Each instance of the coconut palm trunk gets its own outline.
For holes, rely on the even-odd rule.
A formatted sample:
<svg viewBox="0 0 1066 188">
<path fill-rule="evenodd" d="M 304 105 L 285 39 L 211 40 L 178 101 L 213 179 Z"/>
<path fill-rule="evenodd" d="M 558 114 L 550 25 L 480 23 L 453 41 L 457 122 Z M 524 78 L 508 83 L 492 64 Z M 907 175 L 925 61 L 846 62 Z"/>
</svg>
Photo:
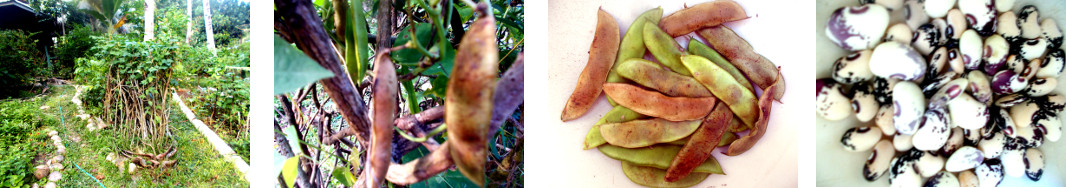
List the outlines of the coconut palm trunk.
<svg viewBox="0 0 1066 188">
<path fill-rule="evenodd" d="M 217 56 L 217 50 L 215 46 L 215 41 L 213 31 L 212 23 L 211 21 L 210 4 L 209 0 L 202 0 L 203 4 L 204 16 L 205 24 L 205 28 L 208 45 L 214 56 Z"/>
<path fill-rule="evenodd" d="M 192 29 L 193 25 L 192 18 L 192 0 L 186 0 L 187 2 L 187 16 L 188 20 L 187 25 L 185 42 L 186 44 L 190 44 L 190 39 L 192 35 Z"/>
<path fill-rule="evenodd" d="M 145 0 L 146 6 L 144 16 L 144 40 L 147 41 L 153 40 L 155 38 L 154 34 L 154 15 L 156 8 L 156 4 L 155 0 Z"/>
</svg>

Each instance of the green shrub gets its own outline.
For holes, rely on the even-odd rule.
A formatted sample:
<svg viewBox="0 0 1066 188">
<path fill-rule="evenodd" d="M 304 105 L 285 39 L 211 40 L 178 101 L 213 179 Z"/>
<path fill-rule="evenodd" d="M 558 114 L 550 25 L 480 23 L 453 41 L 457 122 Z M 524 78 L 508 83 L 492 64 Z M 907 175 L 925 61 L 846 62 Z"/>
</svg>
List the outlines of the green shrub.
<svg viewBox="0 0 1066 188">
<path fill-rule="evenodd" d="M 47 68 L 44 59 L 44 54 L 36 46 L 36 41 L 30 37 L 35 33 L 29 33 L 18 30 L 0 30 L 0 96 L 9 96 L 31 83 L 33 79 L 38 73 Z"/>
<path fill-rule="evenodd" d="M 56 64 L 53 69 L 54 76 L 64 78 L 68 78 L 73 77 L 73 74 L 76 63 L 75 63 L 78 58 L 86 57 L 92 47 L 96 45 L 96 40 L 91 37 L 96 35 L 89 26 L 78 25 L 64 36 L 59 37 L 56 47 L 55 56 Z"/>
<path fill-rule="evenodd" d="M 50 116 L 41 116 L 34 106 L 28 104 L 23 101 L 0 101 L 0 187 L 27 187 L 35 180 L 33 176 L 33 159 L 41 149 L 46 147 L 44 132 L 34 130 L 41 126 L 55 124 L 56 122 L 54 118 Z"/>
</svg>

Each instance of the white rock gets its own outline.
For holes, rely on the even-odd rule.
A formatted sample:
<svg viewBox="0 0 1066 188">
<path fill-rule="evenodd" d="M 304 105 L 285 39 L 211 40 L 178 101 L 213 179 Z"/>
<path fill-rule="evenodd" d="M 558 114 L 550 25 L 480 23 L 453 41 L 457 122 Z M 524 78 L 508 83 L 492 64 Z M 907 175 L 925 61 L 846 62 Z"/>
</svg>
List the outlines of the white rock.
<svg viewBox="0 0 1066 188">
<path fill-rule="evenodd" d="M 44 188 L 56 188 L 57 186 L 58 185 L 54 182 L 49 182 L 45 184 Z"/>
<path fill-rule="evenodd" d="M 60 180 L 62 178 L 62 174 L 61 173 L 57 171 L 54 171 L 49 174 L 48 179 L 49 181 L 54 182 Z"/>
</svg>

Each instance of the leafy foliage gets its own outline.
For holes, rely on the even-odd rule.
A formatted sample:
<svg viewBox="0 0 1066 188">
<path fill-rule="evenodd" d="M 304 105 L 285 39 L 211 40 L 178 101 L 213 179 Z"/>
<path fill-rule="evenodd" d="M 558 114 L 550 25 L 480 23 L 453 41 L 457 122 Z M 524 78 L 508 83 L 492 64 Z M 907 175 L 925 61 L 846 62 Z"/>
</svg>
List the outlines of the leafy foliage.
<svg viewBox="0 0 1066 188">
<path fill-rule="evenodd" d="M 0 187 L 27 187 L 35 180 L 33 177 L 33 159 L 37 154 L 38 150 L 47 146 L 43 131 L 37 131 L 38 127 L 55 123 L 55 119 L 49 116 L 41 116 L 36 111 L 35 107 L 16 100 L 17 101 L 4 101 L 0 102 Z"/>
<path fill-rule="evenodd" d="M 75 62 L 78 58 L 82 58 L 89 54 L 92 47 L 96 45 L 96 41 L 91 37 L 99 35 L 92 31 L 92 28 L 83 25 L 79 25 L 70 30 L 67 35 L 60 36 L 56 44 L 55 59 L 56 63 L 53 68 L 53 76 L 57 77 L 66 78 L 73 77 Z"/>
<path fill-rule="evenodd" d="M 33 77 L 44 71 L 47 66 L 44 60 L 44 54 L 33 44 L 37 43 L 30 37 L 34 33 L 29 33 L 18 30 L 0 30 L 0 65 L 0 97 L 8 96 L 31 83 Z"/>
</svg>

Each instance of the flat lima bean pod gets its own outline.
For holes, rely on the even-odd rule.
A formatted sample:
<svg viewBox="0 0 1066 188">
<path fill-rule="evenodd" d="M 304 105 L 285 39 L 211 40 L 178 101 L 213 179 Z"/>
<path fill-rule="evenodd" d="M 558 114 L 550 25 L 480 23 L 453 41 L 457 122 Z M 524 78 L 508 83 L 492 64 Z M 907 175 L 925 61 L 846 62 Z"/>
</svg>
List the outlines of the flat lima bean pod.
<svg viewBox="0 0 1066 188">
<path fill-rule="evenodd" d="M 709 97 L 713 96 L 710 92 L 693 77 L 685 76 L 663 68 L 653 62 L 642 59 L 635 58 L 624 61 L 620 64 L 616 65 L 618 73 L 623 76 L 639 84 L 659 91 L 668 96 L 677 97 Z"/>
<path fill-rule="evenodd" d="M 767 124 L 769 120 L 769 116 L 772 106 L 772 101 L 770 96 L 774 96 L 775 91 L 774 87 L 780 87 L 776 84 L 770 86 L 763 95 L 759 98 L 759 107 L 761 111 L 759 117 L 757 124 L 748 135 L 737 140 L 731 145 L 726 153 L 729 156 L 735 156 L 743 153 L 750 149 L 765 133 Z"/>
<path fill-rule="evenodd" d="M 761 55 L 756 53 L 747 41 L 740 37 L 732 30 L 725 26 L 715 26 L 702 29 L 697 33 L 702 37 L 715 49 L 747 75 L 750 80 L 761 88 L 765 89 L 774 84 L 778 85 L 773 98 L 779 101 L 785 92 L 785 82 L 778 69 L 772 62 Z"/>
<path fill-rule="evenodd" d="M 567 102 L 565 107 L 562 112 L 561 120 L 564 121 L 575 119 L 585 114 L 599 96 L 601 91 L 601 87 L 606 80 L 607 75 L 614 63 L 619 47 L 619 27 L 613 16 L 601 9 L 598 12 L 598 21 L 594 39 L 590 47 L 589 55 L 589 59 L 579 78 L 577 85 Z"/>
<path fill-rule="evenodd" d="M 639 113 L 672 121 L 684 121 L 701 119 L 711 111 L 717 99 L 712 97 L 689 98 L 687 97 L 669 97 L 657 92 L 646 90 L 633 85 L 616 83 L 608 83 L 604 85 L 603 89 L 607 95 L 614 98 L 619 104 Z"/>
<path fill-rule="evenodd" d="M 602 117 L 590 130 L 586 137 L 585 142 L 585 150 L 594 148 L 606 143 L 601 133 L 600 128 L 601 124 L 612 123 L 620 123 L 642 118 L 648 117 L 644 115 L 631 110 L 623 106 L 616 106 Z"/>
<path fill-rule="evenodd" d="M 489 126 L 492 118 L 493 102 L 493 94 L 495 90 L 498 65 L 498 50 L 496 45 L 494 17 L 484 13 L 491 12 L 486 2 L 478 5 L 479 12 L 483 13 L 476 21 L 471 24 L 467 33 L 460 42 L 448 87 L 446 92 L 445 107 L 446 111 L 445 118 L 448 134 L 448 140 L 453 148 L 450 152 L 450 156 L 461 173 L 477 185 L 484 186 L 485 166 Z"/>
<path fill-rule="evenodd" d="M 742 72 L 738 69 L 730 62 L 724 58 L 717 52 L 703 43 L 699 41 L 694 39 L 690 39 L 687 51 L 691 54 L 701 56 L 710 60 L 726 71 L 735 78 L 739 83 L 750 91 L 754 93 L 754 88 L 749 80 L 744 76 Z"/>
<path fill-rule="evenodd" d="M 738 4 L 731 0 L 717 0 L 709 2 L 702 3 L 680 10 L 665 17 L 659 25 L 667 33 L 673 37 L 684 35 L 695 31 L 700 28 L 719 25 L 726 22 L 741 20 L 748 18 L 743 8 Z"/>
<path fill-rule="evenodd" d="M 610 145 L 604 145 L 598 148 L 603 153 L 609 157 L 618 160 L 631 163 L 642 166 L 647 166 L 663 170 L 667 169 L 674 158 L 680 150 L 681 146 L 661 144 L 649 147 L 637 148 L 626 148 Z M 700 173 L 724 174 L 719 163 L 712 156 L 694 169 L 693 172 Z"/>
<path fill-rule="evenodd" d="M 708 173 L 693 173 L 680 180 L 673 182 L 669 182 L 665 181 L 666 171 L 661 169 L 658 169 L 653 167 L 641 166 L 631 163 L 622 161 L 622 167 L 623 171 L 630 180 L 640 185 L 652 187 L 691 187 L 705 180 L 710 174 Z"/>
<path fill-rule="evenodd" d="M 643 13 L 634 20 L 627 30 L 621 41 L 617 58 L 615 62 L 616 66 L 625 60 L 633 58 L 642 58 L 646 51 L 643 39 L 643 31 L 645 23 L 649 23 L 658 24 L 662 15 L 662 7 L 657 7 L 657 8 L 649 10 Z M 612 68 L 607 77 L 607 83 L 622 83 L 626 81 L 623 77 L 617 74 L 616 68 Z M 612 106 L 618 106 L 612 99 L 607 97 Z"/>
<path fill-rule="evenodd" d="M 644 37 L 644 43 L 655 59 L 673 71 L 685 76 L 689 76 L 692 74 L 680 63 L 680 57 L 684 53 L 680 50 L 681 46 L 670 36 L 665 33 L 657 26 L 649 24 L 645 24 L 643 33 Z"/>
<path fill-rule="evenodd" d="M 732 119 L 733 115 L 726 105 L 722 103 L 718 103 L 712 113 L 707 117 L 696 131 L 691 136 L 687 144 L 684 145 L 672 162 L 671 166 L 667 169 L 666 182 L 675 182 L 683 179 L 688 176 L 697 165 L 701 164 L 709 157 L 717 144 L 719 143 L 722 136 L 727 130 L 729 123 Z"/>
<path fill-rule="evenodd" d="M 657 119 L 637 120 L 620 123 L 610 123 L 601 125 L 600 130 L 603 137 L 606 141 L 612 145 L 629 148 L 634 148 L 650 146 L 654 144 L 674 141 L 691 135 L 700 125 L 701 121 L 683 121 L 677 122 L 656 118 Z"/>
<path fill-rule="evenodd" d="M 682 57 L 682 62 L 688 69 L 693 71 L 693 77 L 705 86 L 717 97 L 729 106 L 729 107 L 744 123 L 750 127 L 754 125 L 758 112 L 756 108 L 757 101 L 753 93 L 745 89 L 729 73 L 706 58 L 694 55 L 686 55 Z"/>
<path fill-rule="evenodd" d="M 395 112 L 397 107 L 397 80 L 394 66 L 388 51 L 382 53 L 376 58 L 374 68 L 373 91 L 375 96 L 372 102 L 374 111 L 371 132 L 371 139 L 370 148 L 367 157 L 368 158 L 367 165 L 369 169 L 368 173 L 370 178 L 367 187 L 378 187 L 383 183 L 391 161 L 391 145 L 393 138 L 393 125 Z"/>
</svg>

